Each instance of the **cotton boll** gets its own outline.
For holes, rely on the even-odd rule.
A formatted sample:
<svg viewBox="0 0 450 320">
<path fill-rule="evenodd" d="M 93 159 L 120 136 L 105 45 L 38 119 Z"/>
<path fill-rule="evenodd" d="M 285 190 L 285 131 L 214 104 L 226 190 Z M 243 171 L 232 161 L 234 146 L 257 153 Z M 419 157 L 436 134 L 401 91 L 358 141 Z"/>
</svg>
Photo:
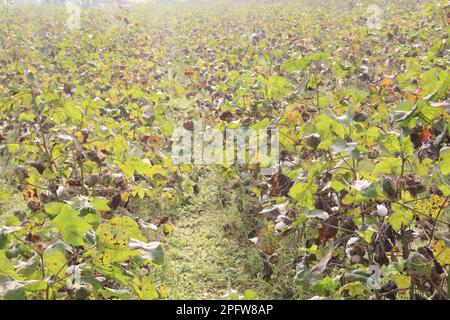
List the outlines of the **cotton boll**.
<svg viewBox="0 0 450 320">
<path fill-rule="evenodd" d="M 357 237 L 353 237 L 349 239 L 347 243 L 347 247 L 349 247 L 355 245 L 359 240 L 359 238 Z"/>
<path fill-rule="evenodd" d="M 275 230 L 279 232 L 284 228 L 287 226 L 285 222 L 281 221 L 277 223 L 275 227 Z"/>
<path fill-rule="evenodd" d="M 382 205 L 377 205 L 377 212 L 378 216 L 383 217 L 387 215 L 388 211 L 388 210 L 385 205 L 381 204 Z"/>
<path fill-rule="evenodd" d="M 346 254 L 349 259 L 351 259 L 352 255 L 352 250 L 353 252 L 352 248 L 346 248 L 345 251 Z"/>
<path fill-rule="evenodd" d="M 332 207 L 331 210 L 333 213 L 338 213 L 339 212 L 339 208 L 337 205 L 336 207 Z"/>
<path fill-rule="evenodd" d="M 348 240 L 345 251 L 346 254 L 348 259 L 349 259 L 353 262 L 356 262 L 353 260 L 357 259 L 358 261 L 356 261 L 357 263 L 361 258 L 362 257 L 356 258 L 354 257 L 357 256 L 358 250 L 356 245 L 359 241 L 360 239 L 357 237 L 353 237 Z"/>
</svg>

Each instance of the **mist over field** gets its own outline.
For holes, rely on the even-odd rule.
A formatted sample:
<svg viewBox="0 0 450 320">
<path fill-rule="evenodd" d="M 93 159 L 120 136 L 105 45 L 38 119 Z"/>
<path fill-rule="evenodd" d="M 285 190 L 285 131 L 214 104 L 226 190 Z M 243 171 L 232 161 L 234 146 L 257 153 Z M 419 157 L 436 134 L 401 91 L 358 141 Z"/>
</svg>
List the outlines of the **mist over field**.
<svg viewBox="0 0 450 320">
<path fill-rule="evenodd" d="M 215 310 L 206 307 L 208 300 L 447 300 L 450 258 L 449 207 L 450 185 L 450 3 L 445 0 L 369 0 L 228 1 L 220 0 L 150 1 L 0 0 L 0 300 L 202 300 L 205 306 L 194 309 L 185 303 L 177 314 L 208 316 Z M 270 314 L 276 304 L 250 305 L 233 309 L 234 315 Z"/>
</svg>

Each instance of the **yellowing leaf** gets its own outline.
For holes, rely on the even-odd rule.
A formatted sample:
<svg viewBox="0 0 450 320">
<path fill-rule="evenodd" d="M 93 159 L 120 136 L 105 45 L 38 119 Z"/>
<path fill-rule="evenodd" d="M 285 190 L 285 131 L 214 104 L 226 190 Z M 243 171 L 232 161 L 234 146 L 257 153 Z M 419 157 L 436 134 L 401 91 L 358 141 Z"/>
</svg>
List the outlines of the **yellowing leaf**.
<svg viewBox="0 0 450 320">
<path fill-rule="evenodd" d="M 390 216 L 389 221 L 391 225 L 395 231 L 399 231 L 400 230 L 402 226 L 409 226 L 413 221 L 414 215 L 412 211 L 398 204 L 394 203 L 392 205 L 393 214 Z"/>
<path fill-rule="evenodd" d="M 450 265 L 450 248 L 448 248 L 443 240 L 437 242 L 436 243 L 433 247 L 433 252 L 436 259 L 442 266 L 449 265 Z"/>
<path fill-rule="evenodd" d="M 450 147 L 445 147 L 440 150 L 440 155 L 439 166 L 441 171 L 443 175 L 449 175 L 450 173 Z"/>
<path fill-rule="evenodd" d="M 411 278 L 405 275 L 401 274 L 392 274 L 390 278 L 391 278 L 391 280 L 395 282 L 395 283 L 399 289 L 405 289 L 410 287 L 411 285 Z"/>
<path fill-rule="evenodd" d="M 169 223 L 165 223 L 163 226 L 163 231 L 165 235 L 172 235 L 174 229 L 173 225 Z"/>
<path fill-rule="evenodd" d="M 128 243 L 132 237 L 139 240 L 146 241 L 145 237 L 141 233 L 138 225 L 136 221 L 128 217 L 115 217 L 107 222 L 101 224 L 96 230 L 98 242 L 100 245 L 106 248 L 112 248 L 123 249 L 128 248 Z"/>
</svg>

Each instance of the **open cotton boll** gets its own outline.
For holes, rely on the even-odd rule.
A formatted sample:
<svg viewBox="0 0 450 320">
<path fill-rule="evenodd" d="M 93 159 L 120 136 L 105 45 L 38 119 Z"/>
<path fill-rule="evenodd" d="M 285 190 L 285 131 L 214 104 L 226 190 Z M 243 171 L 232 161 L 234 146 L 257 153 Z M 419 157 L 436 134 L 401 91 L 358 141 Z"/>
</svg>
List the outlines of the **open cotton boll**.
<svg viewBox="0 0 450 320">
<path fill-rule="evenodd" d="M 352 251 L 353 251 L 351 247 L 350 248 L 346 248 L 345 251 L 346 255 L 350 260 L 352 256 Z"/>
<path fill-rule="evenodd" d="M 275 227 L 276 232 L 277 231 L 280 231 L 288 225 L 283 221 L 281 221 L 277 223 Z"/>
<path fill-rule="evenodd" d="M 388 210 L 385 205 L 384 205 L 380 204 L 382 205 L 377 205 L 377 214 L 381 217 L 383 217 L 387 215 L 388 211 Z"/>
<path fill-rule="evenodd" d="M 353 237 L 349 239 L 346 246 L 349 247 L 355 245 L 358 241 L 359 243 L 359 238 L 357 237 Z"/>
</svg>

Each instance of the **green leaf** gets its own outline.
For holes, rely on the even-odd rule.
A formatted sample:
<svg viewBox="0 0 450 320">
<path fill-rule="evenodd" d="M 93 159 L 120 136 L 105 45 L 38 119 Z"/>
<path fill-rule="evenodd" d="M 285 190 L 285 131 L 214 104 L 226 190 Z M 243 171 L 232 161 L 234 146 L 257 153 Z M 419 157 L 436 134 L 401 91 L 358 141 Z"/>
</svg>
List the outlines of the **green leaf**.
<svg viewBox="0 0 450 320">
<path fill-rule="evenodd" d="M 100 292 L 105 299 L 117 298 L 123 300 L 129 300 L 131 295 L 131 293 L 126 289 L 121 289 L 103 288 L 105 289 L 101 289 Z"/>
<path fill-rule="evenodd" d="M 359 281 L 354 281 L 356 282 L 351 282 L 343 286 L 339 289 L 339 293 L 343 294 L 346 290 L 350 296 L 354 297 L 362 295 L 364 295 L 367 290 L 365 286 Z"/>
<path fill-rule="evenodd" d="M 5 219 L 5 224 L 10 227 L 19 227 L 20 225 L 20 220 L 17 216 L 13 215 L 9 216 Z M 0 233 L 1 235 L 1 231 Z"/>
<path fill-rule="evenodd" d="M 46 213 L 52 217 L 54 217 L 60 214 L 61 212 L 70 211 L 72 210 L 71 206 L 65 203 L 57 202 L 51 202 L 53 203 L 49 203 L 44 206 L 44 210 Z"/>
<path fill-rule="evenodd" d="M 255 300 L 257 297 L 257 293 L 255 291 L 248 289 L 244 291 L 244 300 Z"/>
<path fill-rule="evenodd" d="M 311 60 L 306 57 L 304 58 L 293 58 L 289 59 L 282 63 L 280 67 L 281 71 L 289 71 L 287 72 L 301 71 L 306 70 L 310 61 Z"/>
<path fill-rule="evenodd" d="M 77 106 L 76 106 L 71 102 L 69 103 L 67 103 L 64 107 L 65 111 L 74 122 L 79 122 L 82 120 L 83 114 L 82 110 Z"/>
<path fill-rule="evenodd" d="M 161 127 L 161 133 L 166 137 L 170 137 L 172 134 L 174 130 L 174 126 L 170 121 L 162 120 Z"/>
<path fill-rule="evenodd" d="M 20 277 L 15 271 L 13 262 L 9 260 L 4 251 L 0 251 L 0 275 L 10 276 L 16 278 L 20 278 Z"/>
<path fill-rule="evenodd" d="M 290 189 L 289 194 L 292 198 L 298 201 L 301 207 L 308 208 L 306 209 L 313 210 L 315 207 L 314 194 L 317 190 L 317 186 L 315 184 L 311 183 L 312 184 L 306 183 L 300 183 L 296 184 Z"/>
<path fill-rule="evenodd" d="M 35 118 L 35 115 L 31 113 L 29 114 L 25 113 L 21 113 L 19 117 L 19 121 L 21 122 L 28 121 L 32 122 Z"/>
<path fill-rule="evenodd" d="M 401 173 L 402 161 L 400 158 L 388 157 L 383 159 L 383 160 L 376 164 L 374 169 L 372 172 L 373 175 L 377 176 L 385 174 L 399 174 Z"/>
<path fill-rule="evenodd" d="M 268 78 L 267 85 L 267 89 L 268 99 L 280 99 L 286 97 L 291 94 L 291 90 L 292 86 L 291 82 L 287 79 L 283 77 L 279 76 L 272 76 Z"/>
<path fill-rule="evenodd" d="M 337 192 L 339 192 L 345 189 L 346 189 L 347 186 L 341 180 L 338 175 L 333 175 L 332 178 L 331 184 L 331 188 L 335 190 Z"/>
<path fill-rule="evenodd" d="M 441 171 L 443 175 L 449 175 L 450 173 L 450 147 L 445 147 L 440 150 L 440 155 L 439 166 Z"/>
<path fill-rule="evenodd" d="M 306 70 L 308 66 L 311 61 L 318 61 L 324 59 L 324 60 L 329 59 L 329 53 L 325 52 L 316 52 L 318 53 L 313 53 L 312 55 L 305 57 L 295 58 L 291 58 L 282 63 L 280 67 L 281 71 L 286 71 L 291 72 L 298 71 L 302 71 Z"/>
<path fill-rule="evenodd" d="M 19 144 L 8 144 L 6 145 L 8 152 L 13 153 L 17 153 L 19 150 Z"/>
<path fill-rule="evenodd" d="M 110 211 L 111 209 L 108 205 L 108 200 L 103 198 L 96 198 L 92 200 L 91 203 L 97 211 Z"/>
<path fill-rule="evenodd" d="M 81 218 L 79 216 L 79 212 L 75 210 L 70 209 L 59 213 L 50 223 L 57 228 L 61 232 L 63 240 L 67 243 L 71 245 L 78 246 L 84 245 L 83 237 L 86 232 L 91 229 L 91 225 Z"/>
<path fill-rule="evenodd" d="M 50 251 L 46 251 L 43 255 L 44 264 L 46 273 L 46 276 L 50 276 L 61 277 L 65 275 L 66 273 L 67 268 L 66 259 L 65 255 L 60 251 L 58 250 L 52 250 Z"/>
<path fill-rule="evenodd" d="M 311 288 L 314 292 L 320 296 L 325 296 L 334 293 L 339 284 L 338 281 L 335 281 L 329 277 L 327 277 L 323 279 L 316 282 Z"/>
<path fill-rule="evenodd" d="M 11 196 L 12 192 L 10 189 L 0 189 L 0 200 L 6 200 Z"/>
<path fill-rule="evenodd" d="M 393 155 L 398 152 L 401 148 L 400 142 L 398 137 L 394 134 L 388 134 L 382 142 L 383 147 L 384 147 L 389 155 Z"/>
<path fill-rule="evenodd" d="M 127 286 L 132 278 L 132 273 L 128 273 L 120 267 L 115 264 L 109 263 L 111 262 L 107 262 L 102 264 L 103 263 L 101 263 L 97 265 L 104 268 L 100 268 L 100 272 L 106 277 L 116 280 L 119 284 L 123 286 Z"/>
</svg>

